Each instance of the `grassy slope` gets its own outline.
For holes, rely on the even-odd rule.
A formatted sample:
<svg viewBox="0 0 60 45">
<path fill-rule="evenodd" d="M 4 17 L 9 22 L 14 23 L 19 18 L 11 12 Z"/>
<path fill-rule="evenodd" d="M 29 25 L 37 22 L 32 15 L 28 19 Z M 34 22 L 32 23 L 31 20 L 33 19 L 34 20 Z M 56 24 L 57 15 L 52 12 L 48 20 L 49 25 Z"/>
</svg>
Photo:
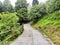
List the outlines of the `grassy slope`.
<svg viewBox="0 0 60 45">
<path fill-rule="evenodd" d="M 51 14 L 47 15 L 41 19 L 34 25 L 33 26 L 41 32 L 48 36 L 52 41 L 58 45 L 60 45 L 60 11 L 56 11 L 58 12 L 55 12 Z"/>
</svg>

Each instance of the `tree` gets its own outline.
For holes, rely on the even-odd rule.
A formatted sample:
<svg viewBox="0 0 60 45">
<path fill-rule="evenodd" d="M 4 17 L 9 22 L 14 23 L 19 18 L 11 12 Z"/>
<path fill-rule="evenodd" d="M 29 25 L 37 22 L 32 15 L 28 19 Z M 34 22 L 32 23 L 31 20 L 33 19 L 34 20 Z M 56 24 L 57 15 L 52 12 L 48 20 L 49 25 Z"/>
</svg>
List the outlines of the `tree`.
<svg viewBox="0 0 60 45">
<path fill-rule="evenodd" d="M 50 0 L 49 2 L 48 0 L 47 7 L 47 11 L 48 13 L 52 13 L 58 10 L 60 10 L 60 0 Z"/>
<path fill-rule="evenodd" d="M 3 11 L 5 12 L 9 11 L 7 12 L 13 12 L 13 6 L 12 6 L 10 1 L 8 0 L 4 0 L 3 5 Z"/>
<path fill-rule="evenodd" d="M 32 5 L 34 6 L 39 4 L 38 0 L 33 0 Z"/>
<path fill-rule="evenodd" d="M 19 18 L 19 23 L 21 24 L 27 21 L 28 17 L 27 13 L 27 9 L 25 8 L 21 8 L 21 9 L 17 11 L 17 15 Z"/>
<path fill-rule="evenodd" d="M 1 0 L 0 3 L 0 14 L 2 12 L 3 6 Z"/>
<path fill-rule="evenodd" d="M 26 10 L 28 5 L 26 0 L 17 0 L 17 2 L 15 4 L 15 9 L 16 11 L 21 9 L 22 8 L 26 8 Z"/>
<path fill-rule="evenodd" d="M 46 8 L 45 4 L 41 4 L 39 5 L 33 6 L 30 11 L 30 19 L 36 22 L 37 22 L 37 20 L 41 18 L 47 14 L 46 9 Z"/>
</svg>

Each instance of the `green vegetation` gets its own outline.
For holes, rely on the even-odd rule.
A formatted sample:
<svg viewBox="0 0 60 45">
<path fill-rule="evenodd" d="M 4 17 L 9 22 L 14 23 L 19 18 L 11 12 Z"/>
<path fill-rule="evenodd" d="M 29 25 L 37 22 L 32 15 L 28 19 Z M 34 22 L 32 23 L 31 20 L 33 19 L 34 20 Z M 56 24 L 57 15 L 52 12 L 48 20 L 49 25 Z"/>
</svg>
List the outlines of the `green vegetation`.
<svg viewBox="0 0 60 45">
<path fill-rule="evenodd" d="M 39 4 L 38 0 L 33 0 L 32 5 L 34 6 Z"/>
<path fill-rule="evenodd" d="M 10 27 L 16 25 L 16 24 L 19 19 L 16 15 L 16 13 L 10 13 L 6 14 L 2 13 L 1 15 L 0 13 L 0 25 L 1 29 L 0 27 L 0 32 L 5 31 L 10 29 Z"/>
<path fill-rule="evenodd" d="M 3 3 L 0 1 L 0 45 L 5 45 L 4 43 L 6 43 L 6 41 L 9 43 L 14 40 L 20 35 L 22 34 L 23 30 L 23 25 L 19 25 L 21 24 L 28 18 L 27 11 L 28 11 L 27 8 L 28 4 L 26 0 L 17 0 L 16 4 L 15 2 L 15 7 L 12 6 L 10 0 L 4 0 Z M 7 43 L 6 45 L 9 45 Z"/>
<path fill-rule="evenodd" d="M 48 0 L 46 4 L 46 8 L 48 13 L 52 13 L 56 11 L 60 10 L 60 0 L 56 1 L 58 0 Z"/>
<path fill-rule="evenodd" d="M 3 7 L 2 11 L 3 9 L 3 12 L 14 12 L 13 6 L 11 4 L 10 0 L 4 0 L 3 5 L 2 9 Z"/>
<path fill-rule="evenodd" d="M 20 19 L 16 16 L 16 13 L 7 13 L 7 14 L 2 13 L 0 14 L 0 43 L 8 41 L 9 43 L 15 39 L 23 32 L 21 31 L 20 24 L 16 22 Z M 14 34 L 12 34 L 12 31 L 14 32 Z M 13 38 L 13 35 L 14 35 L 14 38 Z M 13 29 L 13 30 L 12 30 Z M 1 45 L 1 44 L 0 45 Z"/>
<path fill-rule="evenodd" d="M 2 11 L 2 6 L 3 8 L 2 3 L 2 2 L 0 0 L 0 14 Z"/>
<path fill-rule="evenodd" d="M 29 5 L 26 0 L 17 0 L 16 4 L 15 2 L 15 7 L 12 6 L 10 0 L 4 0 L 2 4 L 2 2 L 0 2 L 0 42 L 4 42 L 6 40 L 9 42 L 16 38 L 16 36 L 17 38 L 19 34 L 20 35 L 23 31 L 23 23 L 25 23 L 29 21 L 31 21 L 33 26 L 34 27 L 44 34 L 48 36 L 55 44 L 56 42 L 56 45 L 60 45 L 60 33 L 59 35 L 60 31 L 60 0 L 49 0 L 45 3 L 40 3 L 40 5 L 38 0 L 33 0 L 32 3 L 32 7 L 29 11 L 28 7 Z"/>
<path fill-rule="evenodd" d="M 51 25 L 56 26 L 60 24 L 60 11 L 57 11 L 53 13 L 45 16 L 37 23 L 40 23 L 41 26 L 50 26 Z"/>
<path fill-rule="evenodd" d="M 49 37 L 47 38 L 50 38 L 56 45 L 60 45 L 60 33 L 59 35 L 60 31 L 60 0 L 56 1 L 58 0 L 48 0 L 45 4 L 41 3 L 40 5 L 37 5 L 31 8 L 30 13 L 30 18 L 32 21 L 32 26 L 37 29 L 43 34 L 47 36 Z"/>
<path fill-rule="evenodd" d="M 29 13 L 30 19 L 34 22 L 32 23 L 38 22 L 36 21 L 40 19 L 47 14 L 46 9 L 46 8 L 45 4 L 41 4 L 39 5 L 33 6 L 30 11 Z"/>
<path fill-rule="evenodd" d="M 28 4 L 26 0 L 17 0 L 17 2 L 15 4 L 15 11 L 17 11 L 21 9 L 22 8 L 26 8 L 27 10 Z"/>
<path fill-rule="evenodd" d="M 58 11 L 57 11 L 51 14 L 49 14 L 45 16 L 41 19 L 35 24 L 32 26 L 37 29 L 41 32 L 46 35 L 56 44 L 56 43 L 60 43 L 60 33 L 59 35 L 60 31 L 60 10 Z"/>
<path fill-rule="evenodd" d="M 23 21 L 26 21 L 28 19 L 27 10 L 26 8 L 21 8 L 21 9 L 17 11 L 17 15 L 19 18 L 19 23 L 21 24 L 25 22 Z"/>
</svg>

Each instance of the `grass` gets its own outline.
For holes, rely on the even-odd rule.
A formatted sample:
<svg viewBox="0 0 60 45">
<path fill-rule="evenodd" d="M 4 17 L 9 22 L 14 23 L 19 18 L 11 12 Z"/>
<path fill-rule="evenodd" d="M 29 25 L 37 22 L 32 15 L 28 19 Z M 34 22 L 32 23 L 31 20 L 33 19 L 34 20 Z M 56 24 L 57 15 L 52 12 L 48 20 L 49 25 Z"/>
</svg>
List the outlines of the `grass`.
<svg viewBox="0 0 60 45">
<path fill-rule="evenodd" d="M 49 14 L 45 16 L 36 23 L 37 24 L 32 25 L 33 27 L 37 29 L 41 32 L 49 37 L 56 45 L 60 45 L 60 11 L 57 11 L 51 14 Z"/>
</svg>

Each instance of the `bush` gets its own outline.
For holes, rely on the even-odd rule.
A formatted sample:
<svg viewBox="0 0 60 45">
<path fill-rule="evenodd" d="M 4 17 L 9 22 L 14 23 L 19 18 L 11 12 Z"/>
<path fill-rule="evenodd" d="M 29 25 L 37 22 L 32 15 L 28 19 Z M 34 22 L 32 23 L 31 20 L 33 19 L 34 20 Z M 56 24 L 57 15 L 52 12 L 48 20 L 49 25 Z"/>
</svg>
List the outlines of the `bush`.
<svg viewBox="0 0 60 45">
<path fill-rule="evenodd" d="M 0 28 L 1 26 L 0 31 L 5 31 L 10 29 L 10 27 L 16 25 L 17 21 L 19 20 L 15 13 L 10 13 L 6 14 L 0 14 Z"/>
<path fill-rule="evenodd" d="M 21 9 L 17 11 L 17 15 L 19 18 L 19 23 L 23 23 L 28 20 L 27 9 L 25 8 L 21 8 Z"/>
</svg>

